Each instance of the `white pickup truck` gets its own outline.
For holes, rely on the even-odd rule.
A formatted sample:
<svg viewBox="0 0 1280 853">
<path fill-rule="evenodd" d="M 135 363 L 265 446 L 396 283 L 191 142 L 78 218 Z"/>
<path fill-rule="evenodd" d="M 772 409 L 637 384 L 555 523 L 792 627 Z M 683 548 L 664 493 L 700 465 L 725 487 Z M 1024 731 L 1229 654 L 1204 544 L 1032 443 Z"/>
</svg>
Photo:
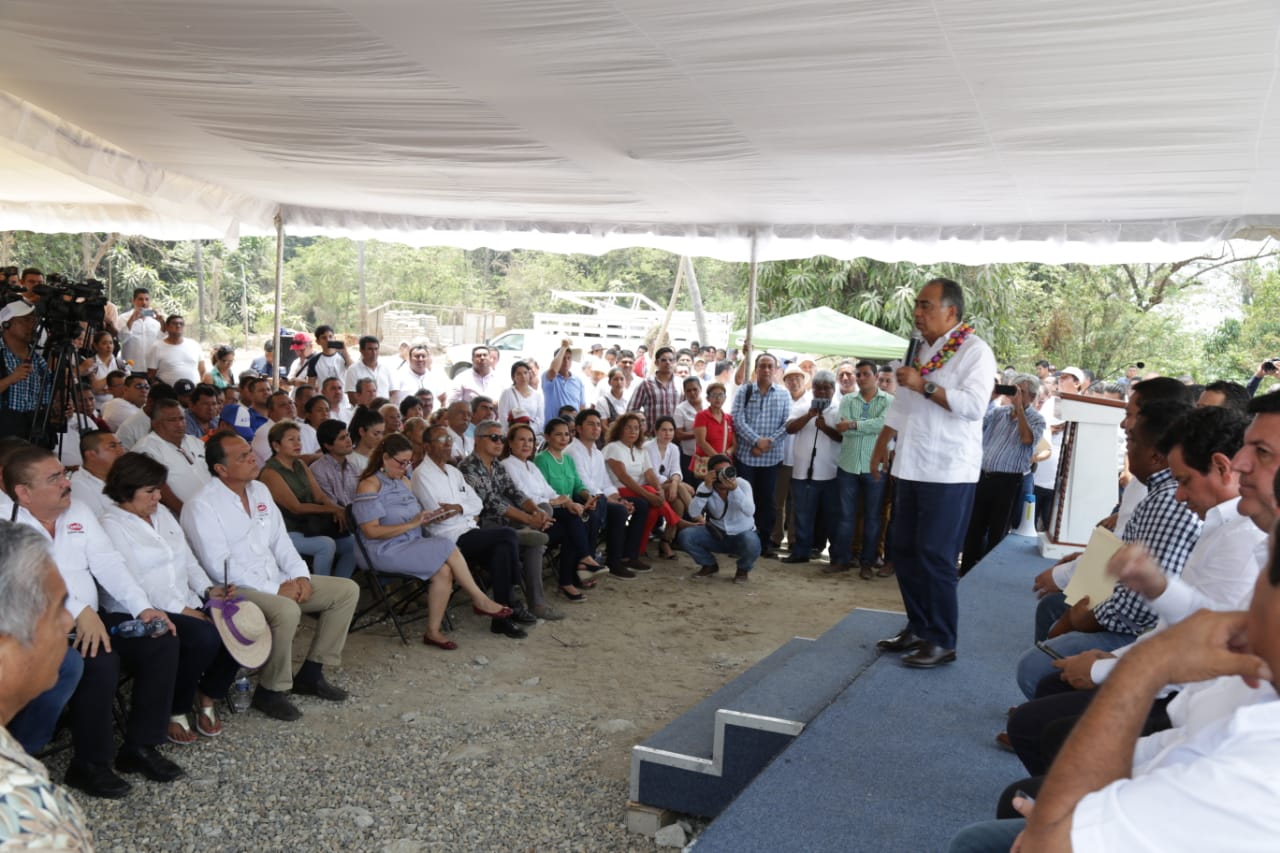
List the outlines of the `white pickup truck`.
<svg viewBox="0 0 1280 853">
<path fill-rule="evenodd" d="M 485 343 L 500 351 L 498 370 L 505 376 L 515 362 L 531 357 L 536 360 L 541 370 L 547 369 L 561 340 L 558 336 L 544 334 L 531 329 L 511 329 L 495 336 Z M 446 371 L 451 378 L 471 366 L 471 352 L 477 344 L 458 344 L 446 348 Z M 577 346 L 573 349 L 575 362 L 580 363 L 583 354 Z"/>
</svg>

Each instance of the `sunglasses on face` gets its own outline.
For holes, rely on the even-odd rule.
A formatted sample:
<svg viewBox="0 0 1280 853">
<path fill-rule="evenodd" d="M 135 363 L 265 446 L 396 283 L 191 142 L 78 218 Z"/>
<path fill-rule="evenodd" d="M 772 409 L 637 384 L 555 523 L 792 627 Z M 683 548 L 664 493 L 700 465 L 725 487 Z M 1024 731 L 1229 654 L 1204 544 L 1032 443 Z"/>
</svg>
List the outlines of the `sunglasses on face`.
<svg viewBox="0 0 1280 853">
<path fill-rule="evenodd" d="M 488 434 L 490 435 L 479 436 L 478 439 L 487 439 L 491 441 L 498 442 L 500 443 L 505 441 L 505 437 L 500 434 Z"/>
</svg>

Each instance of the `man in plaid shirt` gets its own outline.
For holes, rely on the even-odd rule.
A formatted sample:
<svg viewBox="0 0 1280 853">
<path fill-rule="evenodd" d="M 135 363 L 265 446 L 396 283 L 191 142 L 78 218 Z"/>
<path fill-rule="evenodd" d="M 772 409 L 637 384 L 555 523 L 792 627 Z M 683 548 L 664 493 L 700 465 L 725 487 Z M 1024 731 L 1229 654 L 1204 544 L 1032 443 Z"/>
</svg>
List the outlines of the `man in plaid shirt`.
<svg viewBox="0 0 1280 853">
<path fill-rule="evenodd" d="M 674 416 L 675 410 L 683 398 L 682 391 L 674 376 L 675 353 L 671 347 L 665 346 L 657 350 L 655 358 L 655 376 L 643 381 L 632 395 L 628 408 L 628 412 L 643 412 L 646 419 L 645 426 L 645 436 L 654 436 L 656 420 L 663 416 Z"/>
<path fill-rule="evenodd" d="M 0 434 L 27 436 L 32 428 L 37 410 L 50 404 L 52 391 L 52 379 L 48 365 L 34 347 L 37 318 L 31 305 L 19 298 L 0 308 L 0 402 Z"/>
<path fill-rule="evenodd" d="M 737 388 L 733 404 L 733 424 L 736 434 L 736 463 L 739 477 L 749 483 L 753 494 L 757 497 L 755 511 L 756 530 L 761 539 L 763 557 L 776 557 L 770 538 L 775 522 L 776 508 L 773 500 L 779 468 L 783 458 L 786 432 L 785 427 L 792 403 L 790 395 L 784 386 L 773 384 L 778 365 L 776 358 L 770 353 L 760 353 L 755 359 L 755 380 Z"/>
<path fill-rule="evenodd" d="M 1200 534 L 1203 520 L 1175 498 L 1177 488 L 1166 459 L 1156 446 L 1166 429 L 1191 408 L 1183 401 L 1158 400 L 1143 405 L 1127 431 L 1129 470 L 1148 487 L 1148 494 L 1136 507 L 1120 537 L 1127 542 L 1142 542 L 1168 577 L 1178 577 Z M 1156 624 L 1157 616 L 1138 593 L 1118 584 L 1109 598 L 1095 606 L 1085 598 L 1071 607 L 1050 630 L 1048 645 L 1065 657 L 1092 649 L 1108 651 L 1130 643 L 1136 635 Z M 1017 672 L 1018 684 L 1028 698 L 1032 698 L 1040 679 L 1055 672 L 1051 658 L 1033 647 L 1019 661 Z"/>
</svg>

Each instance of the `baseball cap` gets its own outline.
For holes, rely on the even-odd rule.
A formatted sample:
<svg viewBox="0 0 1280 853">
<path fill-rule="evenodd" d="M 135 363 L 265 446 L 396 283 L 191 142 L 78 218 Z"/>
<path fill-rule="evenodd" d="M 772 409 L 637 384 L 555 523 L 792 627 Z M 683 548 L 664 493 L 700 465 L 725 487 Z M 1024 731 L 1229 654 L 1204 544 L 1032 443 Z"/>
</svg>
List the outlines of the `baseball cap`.
<svg viewBox="0 0 1280 853">
<path fill-rule="evenodd" d="M 173 385 L 173 389 L 177 395 L 181 396 L 190 394 L 194 391 L 195 385 L 191 380 L 184 378 L 176 381 Z"/>
<path fill-rule="evenodd" d="M 298 351 L 304 349 L 307 344 L 312 342 L 311 336 L 304 332 L 299 332 L 293 335 L 293 342 L 290 348 L 291 350 Z"/>
<path fill-rule="evenodd" d="M 1059 372 L 1064 375 L 1069 375 L 1075 378 L 1079 382 L 1083 382 L 1085 379 L 1085 374 L 1079 367 L 1068 367 Z"/>
<path fill-rule="evenodd" d="M 29 315 L 34 312 L 33 306 L 21 299 L 17 299 L 3 306 L 0 310 L 0 323 L 7 322 L 13 319 Z"/>
</svg>

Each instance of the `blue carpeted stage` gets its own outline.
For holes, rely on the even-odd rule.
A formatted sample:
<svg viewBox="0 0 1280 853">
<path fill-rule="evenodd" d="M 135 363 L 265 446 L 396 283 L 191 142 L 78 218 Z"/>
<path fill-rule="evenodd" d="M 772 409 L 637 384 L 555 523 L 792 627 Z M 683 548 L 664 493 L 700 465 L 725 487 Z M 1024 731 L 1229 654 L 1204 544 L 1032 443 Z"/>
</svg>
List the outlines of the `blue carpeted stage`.
<svg viewBox="0 0 1280 853">
<path fill-rule="evenodd" d="M 1038 556 L 1033 539 L 1011 535 L 960 583 L 961 628 L 957 662 L 934 670 L 912 670 L 899 665 L 897 654 L 885 654 L 850 671 L 846 686 L 812 718 L 797 720 L 800 735 L 772 745 L 771 760 L 719 815 L 697 841 L 697 853 L 760 853 L 788 850 L 821 851 L 944 851 L 953 833 L 967 823 L 992 817 L 996 797 L 1006 784 L 1023 775 L 1016 757 L 995 747 L 992 737 L 1004 727 L 1006 708 L 1020 699 L 1013 677 L 1018 655 L 1031 644 L 1035 599 L 1030 590 L 1033 577 L 1052 562 Z M 860 658 L 876 639 L 896 630 L 904 621 L 875 611 L 855 611 L 835 627 L 843 646 Z M 829 641 L 824 649 L 808 650 L 807 668 L 814 668 L 813 656 L 826 653 L 833 667 L 840 666 L 838 645 Z M 750 714 L 752 709 L 739 700 L 735 709 Z"/>
</svg>

